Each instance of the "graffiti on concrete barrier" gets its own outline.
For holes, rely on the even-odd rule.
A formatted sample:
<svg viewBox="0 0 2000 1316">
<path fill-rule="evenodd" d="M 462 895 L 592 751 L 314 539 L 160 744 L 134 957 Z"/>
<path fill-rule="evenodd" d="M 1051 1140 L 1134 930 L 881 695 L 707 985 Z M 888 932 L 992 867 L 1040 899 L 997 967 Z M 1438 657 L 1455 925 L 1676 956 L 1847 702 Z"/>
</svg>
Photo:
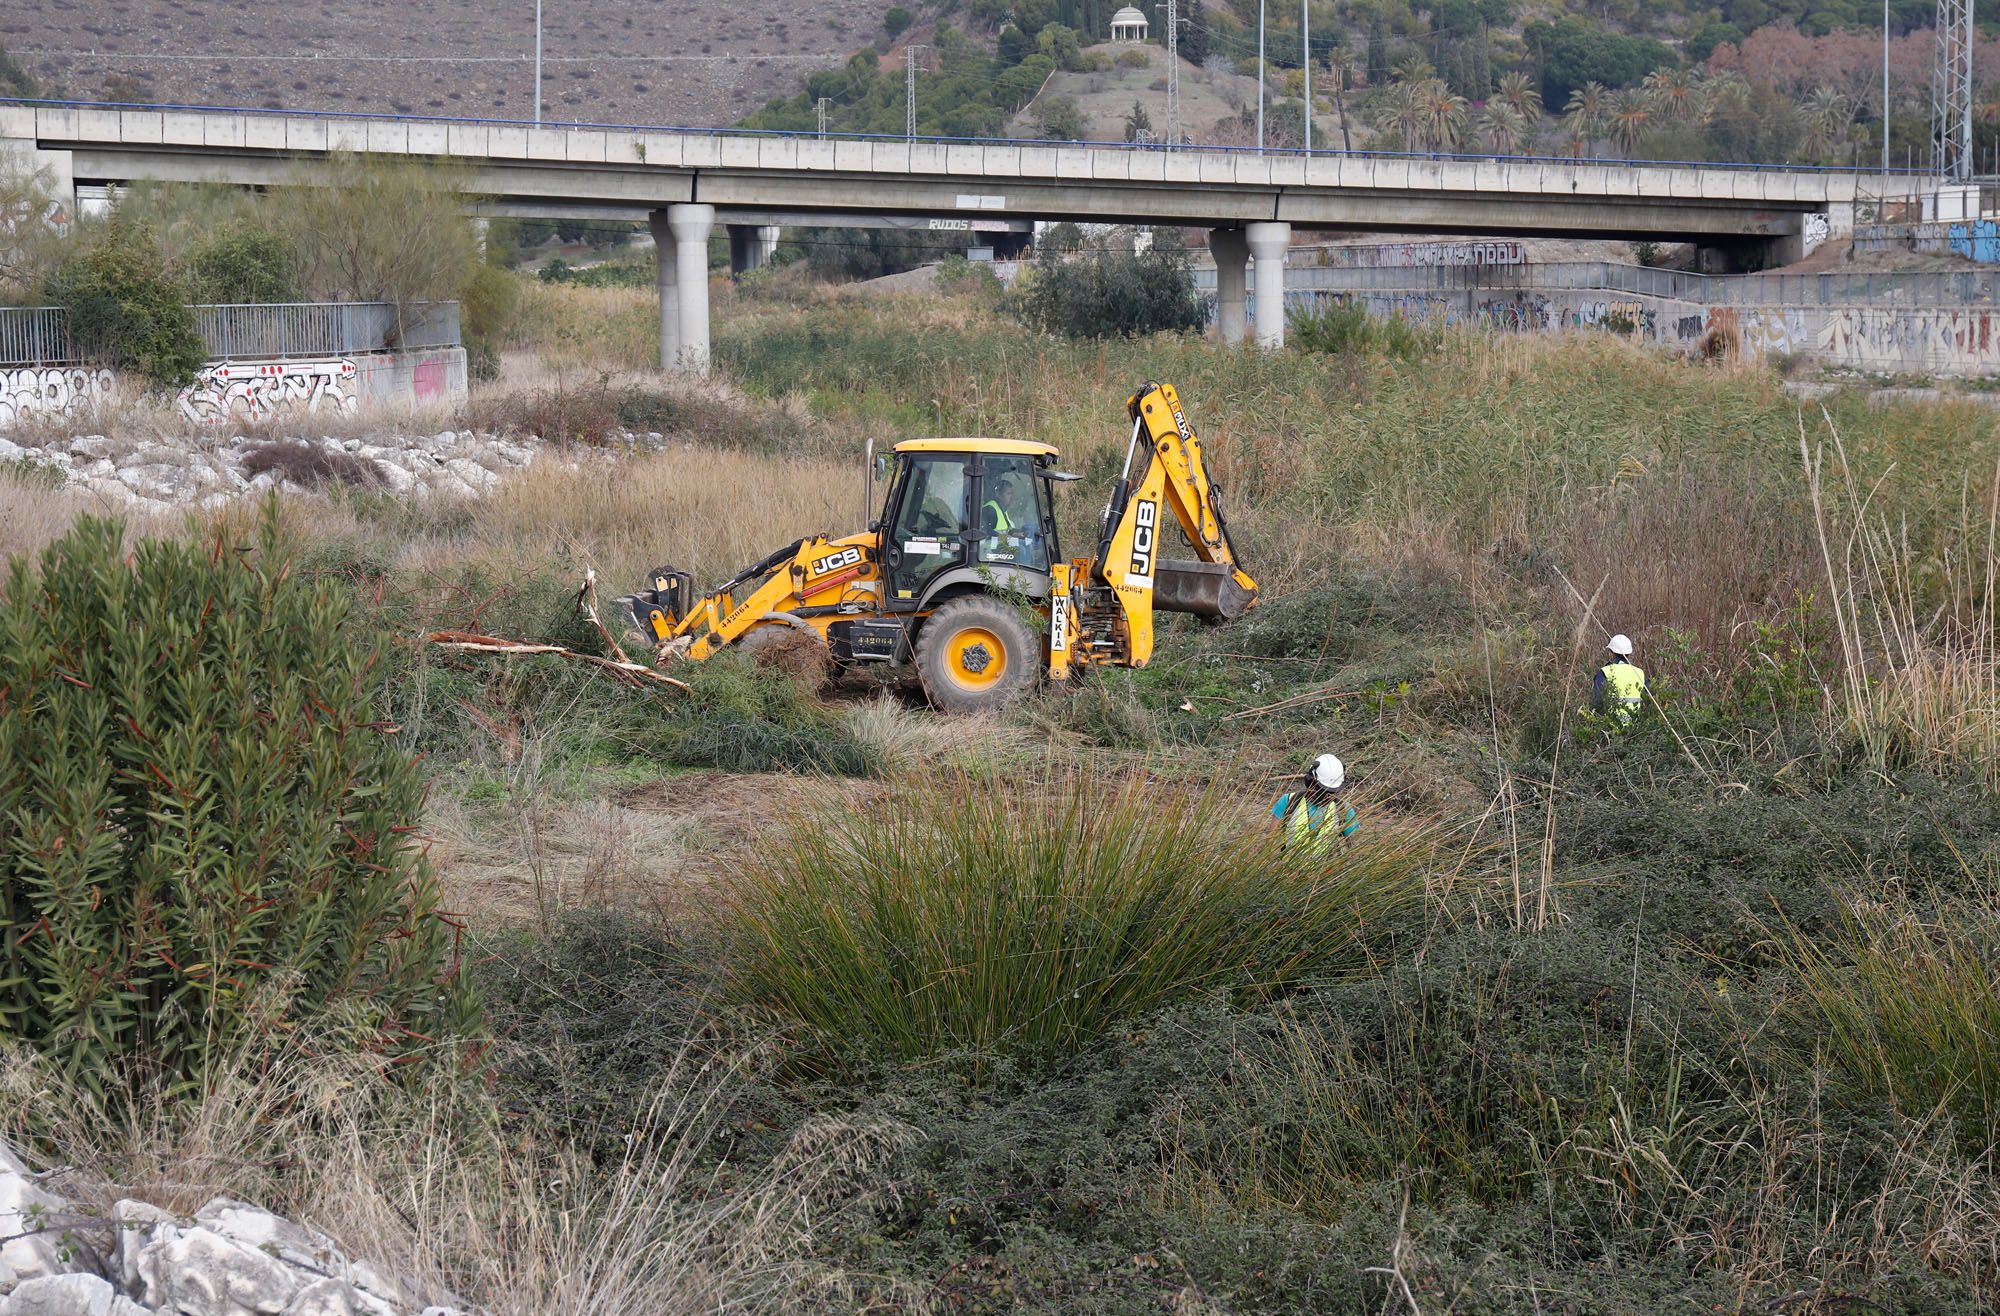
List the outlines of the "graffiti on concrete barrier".
<svg viewBox="0 0 2000 1316">
<path fill-rule="evenodd" d="M 422 403 L 441 400 L 446 396 L 448 385 L 446 362 L 441 358 L 429 357 L 417 362 L 413 372 L 413 387 L 415 402 Z"/>
<path fill-rule="evenodd" d="M 1540 294 L 1517 294 L 1513 299 L 1494 299 L 1481 302 L 1475 309 L 1475 322 L 1489 328 L 1512 331 L 1547 331 L 1551 324 L 1551 314 L 1548 300 Z"/>
<path fill-rule="evenodd" d="M 1829 216 L 1824 213 L 1808 213 L 1804 218 L 1804 247 L 1809 252 L 1827 240 L 1830 229 Z"/>
<path fill-rule="evenodd" d="M 1988 372 L 2000 368 L 2000 312 L 1938 308 L 1847 308 L 1825 312 L 1815 343 L 1820 355 L 1829 362 L 1872 369 L 1931 370 L 1954 372 Z"/>
<path fill-rule="evenodd" d="M 356 366 L 352 360 L 266 362 L 226 362 L 204 368 L 193 385 L 182 391 L 177 400 L 183 416 L 200 423 L 217 424 L 234 419 L 254 421 L 282 413 L 352 412 L 356 401 Z"/>
<path fill-rule="evenodd" d="M 1743 352 L 1750 355 L 1773 353 L 1793 353 L 1806 350 L 1812 346 L 1812 337 L 1807 330 L 1805 312 L 1799 307 L 1759 307 L 1743 309 L 1740 313 L 1739 338 Z"/>
<path fill-rule="evenodd" d="M 1527 263 L 1525 247 L 1518 241 L 1477 241 L 1469 242 L 1404 243 L 1324 248 L 1324 264 L 1354 268 L 1406 268 L 1410 267 L 1523 265 Z"/>
<path fill-rule="evenodd" d="M 0 370 L 0 428 L 5 428 L 31 416 L 73 416 L 108 394 L 114 382 L 110 370 L 69 366 L 65 367 L 38 367 Z"/>
</svg>

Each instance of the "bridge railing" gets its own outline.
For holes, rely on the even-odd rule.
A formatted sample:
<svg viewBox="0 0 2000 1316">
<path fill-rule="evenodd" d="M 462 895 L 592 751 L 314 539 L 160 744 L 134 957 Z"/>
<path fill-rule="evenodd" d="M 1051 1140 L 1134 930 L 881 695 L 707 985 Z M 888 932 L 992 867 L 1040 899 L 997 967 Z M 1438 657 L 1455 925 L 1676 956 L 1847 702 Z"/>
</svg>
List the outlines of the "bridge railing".
<svg viewBox="0 0 2000 1316">
<path fill-rule="evenodd" d="M 1887 306 L 2000 305 L 2000 271 L 1960 271 L 1925 273 L 1855 273 L 1710 275 L 1608 262 L 1560 262 L 1501 266 L 1313 267 L 1286 270 L 1287 290 L 1328 292 L 1497 291 L 1590 291 L 1615 292 L 1715 305 L 1856 305 Z M 1214 289 L 1213 268 L 1196 269 L 1196 284 L 1205 290 Z"/>
<path fill-rule="evenodd" d="M 210 360 L 320 358 L 396 350 L 428 350 L 460 346 L 460 306 L 455 302 L 404 304 L 378 303 L 206 304 L 191 306 Z M 70 335 L 66 310 L 58 307 L 0 308 L 0 368 L 83 363 L 90 354 Z"/>
<path fill-rule="evenodd" d="M 1566 154 L 1526 155 L 1449 151 L 1344 150 L 1324 147 L 1230 146 L 1191 142 L 1184 144 L 935 135 L 742 128 L 446 116 L 159 103 L 139 103 L 0 97 L 0 104 L 56 109 L 249 115 L 261 117 L 576 131 L 654 133 L 775 140 L 798 139 L 949 145 L 1085 148 L 1126 152 L 1175 152 L 1324 159 L 1348 158 L 1373 160 L 1674 168 L 1851 176 L 1863 179 L 1936 178 L 1922 169 L 1858 170 L 1852 167 L 1740 161 L 1706 161 L 1578 157 Z"/>
</svg>

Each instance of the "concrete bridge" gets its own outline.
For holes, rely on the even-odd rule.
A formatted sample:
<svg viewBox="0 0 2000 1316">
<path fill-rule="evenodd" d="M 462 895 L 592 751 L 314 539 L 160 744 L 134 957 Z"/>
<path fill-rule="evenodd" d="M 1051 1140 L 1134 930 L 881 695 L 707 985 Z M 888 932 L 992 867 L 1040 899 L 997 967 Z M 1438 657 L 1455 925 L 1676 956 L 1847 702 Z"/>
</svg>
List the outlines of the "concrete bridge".
<svg viewBox="0 0 2000 1316">
<path fill-rule="evenodd" d="M 1832 171 L 1498 158 L 1445 158 L 1071 144 L 847 138 L 207 109 L 0 102 L 0 139 L 31 147 L 70 186 L 151 180 L 275 187 L 301 181 L 297 162 L 344 151 L 436 158 L 456 164 L 466 190 L 510 214 L 610 211 L 646 215 L 660 246 L 662 364 L 702 370 L 708 359 L 707 241 L 715 223 L 733 223 L 741 258 L 750 263 L 775 240 L 771 219 L 796 214 L 1160 224 L 1208 228 L 1218 267 L 1218 327 L 1227 341 L 1245 336 L 1245 279 L 1254 267 L 1257 342 L 1282 343 L 1285 254 L 1294 228 L 1572 236 L 1684 242 L 1781 264 L 1804 255 L 1809 216 L 1824 216 L 1834 234 L 1851 230 L 1857 179 Z"/>
</svg>

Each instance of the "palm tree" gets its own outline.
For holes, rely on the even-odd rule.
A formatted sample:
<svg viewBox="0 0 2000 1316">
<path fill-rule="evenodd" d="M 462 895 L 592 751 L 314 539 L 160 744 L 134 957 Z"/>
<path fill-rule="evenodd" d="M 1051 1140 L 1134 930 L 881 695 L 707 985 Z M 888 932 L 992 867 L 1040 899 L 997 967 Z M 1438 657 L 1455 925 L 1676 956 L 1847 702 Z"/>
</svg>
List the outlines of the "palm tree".
<svg viewBox="0 0 2000 1316">
<path fill-rule="evenodd" d="M 1678 122 L 1684 122 L 1694 117 L 1697 106 L 1697 85 L 1693 72 L 1685 69 L 1661 69 L 1647 75 L 1642 85 L 1651 98 L 1655 109 L 1662 119 Z"/>
<path fill-rule="evenodd" d="M 1411 83 L 1421 83 L 1434 77 L 1435 70 L 1429 60 L 1419 52 L 1412 51 L 1394 66 L 1392 73 L 1395 80 Z"/>
<path fill-rule="evenodd" d="M 1640 89 L 1628 89 L 1618 93 L 1613 99 L 1610 108 L 1610 125 L 1613 139 L 1628 160 L 1636 154 L 1638 142 L 1650 125 L 1652 119 L 1651 98 Z"/>
<path fill-rule="evenodd" d="M 1578 111 L 1566 115 L 1560 127 L 1568 158 L 1582 160 L 1589 152 L 1590 144 L 1594 135 L 1595 125 Z"/>
<path fill-rule="evenodd" d="M 1454 94 L 1442 80 L 1432 79 L 1419 85 L 1418 91 L 1422 114 L 1423 132 L 1426 148 L 1433 151 L 1455 150 L 1464 143 L 1469 126 L 1469 104 L 1465 97 Z"/>
<path fill-rule="evenodd" d="M 1503 76 L 1499 81 L 1494 98 L 1518 115 L 1526 128 L 1532 129 L 1542 115 L 1544 107 L 1540 93 L 1533 79 L 1521 72 L 1512 72 Z"/>
<path fill-rule="evenodd" d="M 1484 108 L 1481 133 L 1489 148 L 1496 154 L 1517 155 L 1527 134 L 1527 126 L 1522 116 L 1506 102 L 1496 99 L 1488 102 Z"/>
<path fill-rule="evenodd" d="M 1332 88 L 1332 96 L 1340 121 L 1344 153 L 1352 151 L 1348 113 L 1345 107 L 1344 96 L 1346 91 L 1352 84 L 1356 63 L 1354 53 L 1345 46 L 1335 46 L 1328 52 L 1327 62 Z"/>
<path fill-rule="evenodd" d="M 1694 121 L 1704 129 L 1719 119 L 1738 120 L 1751 116 L 1749 85 L 1739 73 L 1729 70 L 1699 76 L 1696 81 Z"/>
<path fill-rule="evenodd" d="M 1584 130 L 1581 135 L 1587 138 L 1594 138 L 1603 123 L 1610 101 L 1610 92 L 1603 84 L 1590 80 L 1581 87 L 1574 89 L 1565 106 L 1565 113 Z"/>
<path fill-rule="evenodd" d="M 1855 108 L 1847 97 L 1830 87 L 1821 86 L 1814 89 L 1800 107 L 1803 132 L 1800 146 L 1807 154 L 1817 158 L 1825 158 L 1837 146 L 1846 141 L 1855 117 Z"/>
<path fill-rule="evenodd" d="M 1404 152 L 1414 152 L 1417 138 L 1423 126 L 1423 109 L 1414 83 L 1396 82 L 1381 90 L 1374 111 L 1374 120 L 1379 131 L 1392 137 L 1400 135 Z"/>
</svg>

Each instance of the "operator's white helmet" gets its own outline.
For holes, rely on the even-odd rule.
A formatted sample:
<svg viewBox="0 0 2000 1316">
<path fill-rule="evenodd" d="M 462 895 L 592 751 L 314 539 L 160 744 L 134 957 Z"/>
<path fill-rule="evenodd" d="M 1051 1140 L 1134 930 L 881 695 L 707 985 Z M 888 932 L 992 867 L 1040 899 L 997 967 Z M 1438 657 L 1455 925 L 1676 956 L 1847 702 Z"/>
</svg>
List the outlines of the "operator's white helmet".
<svg viewBox="0 0 2000 1316">
<path fill-rule="evenodd" d="M 1612 636 L 1606 646 L 1608 650 L 1615 655 L 1629 657 L 1633 652 L 1633 645 L 1629 637 L 1621 633 Z"/>
<path fill-rule="evenodd" d="M 1318 756 L 1314 761 L 1307 775 L 1312 782 L 1328 791 L 1338 790 L 1344 782 L 1345 770 L 1341 759 L 1329 752 Z"/>
</svg>

